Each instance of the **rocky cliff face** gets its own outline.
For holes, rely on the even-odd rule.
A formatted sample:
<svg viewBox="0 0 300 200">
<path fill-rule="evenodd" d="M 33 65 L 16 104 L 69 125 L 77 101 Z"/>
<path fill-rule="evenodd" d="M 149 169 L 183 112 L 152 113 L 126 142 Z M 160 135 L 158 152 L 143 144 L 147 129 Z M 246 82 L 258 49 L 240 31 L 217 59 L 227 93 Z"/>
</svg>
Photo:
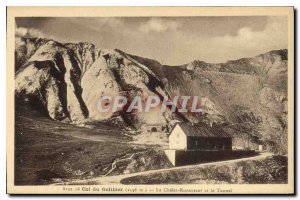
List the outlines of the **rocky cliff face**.
<svg viewBox="0 0 300 200">
<path fill-rule="evenodd" d="M 253 138 L 262 139 L 275 148 L 281 151 L 286 149 L 287 137 L 287 50 L 272 51 L 252 58 L 248 58 L 217 64 L 211 64 L 197 60 L 183 66 L 165 66 L 154 60 L 131 55 L 119 50 L 108 50 L 100 49 L 89 43 L 63 44 L 51 40 L 41 39 L 16 38 L 15 61 L 15 92 L 17 101 L 32 103 L 49 115 L 52 119 L 79 124 L 89 121 L 94 121 L 116 119 L 122 121 L 126 124 L 138 128 L 142 122 L 153 123 L 160 122 L 167 123 L 174 119 L 186 120 L 196 122 L 203 121 L 207 123 L 218 123 L 231 126 L 233 131 L 241 132 L 240 126 L 252 132 Z M 195 115 L 190 113 L 182 115 L 156 112 L 137 114 L 124 112 L 120 110 L 116 112 L 100 113 L 97 109 L 97 101 L 102 96 L 124 94 L 130 98 L 136 95 L 146 97 L 150 95 L 167 96 L 199 96 L 204 113 Z"/>
<path fill-rule="evenodd" d="M 97 103 L 100 97 L 108 95 L 113 96 L 124 95 L 130 98 L 138 94 L 144 97 L 151 95 L 166 96 L 163 84 L 157 76 L 147 67 L 128 58 L 125 53 L 117 50 L 112 51 L 99 49 L 92 44 L 87 43 L 71 44 L 63 44 L 50 40 L 17 38 L 16 43 L 16 75 L 15 79 L 16 85 L 15 91 L 17 99 L 22 101 L 33 102 L 43 108 L 50 117 L 56 120 L 62 120 L 77 123 L 89 120 L 104 120 L 119 116 L 129 125 L 135 126 L 141 121 L 149 121 L 154 118 L 151 115 L 157 116 L 161 114 L 160 119 L 166 120 L 161 113 L 144 113 L 137 115 L 130 113 L 126 113 L 121 110 L 114 112 L 100 113 L 97 108 Z"/>
</svg>

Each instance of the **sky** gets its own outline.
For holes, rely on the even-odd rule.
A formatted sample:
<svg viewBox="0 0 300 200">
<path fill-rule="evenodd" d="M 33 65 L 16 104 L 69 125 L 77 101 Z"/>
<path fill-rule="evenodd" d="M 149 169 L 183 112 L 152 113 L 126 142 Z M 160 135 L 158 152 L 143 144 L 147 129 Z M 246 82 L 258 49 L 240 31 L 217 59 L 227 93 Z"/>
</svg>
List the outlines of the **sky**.
<svg viewBox="0 0 300 200">
<path fill-rule="evenodd" d="M 179 65 L 188 63 L 196 59 L 211 63 L 218 63 L 245 57 L 252 57 L 273 50 L 287 48 L 287 18 L 282 16 L 235 16 L 233 17 L 228 16 L 224 17 L 95 17 L 82 17 L 78 18 L 74 17 L 46 17 L 16 18 L 16 36 L 49 38 L 64 43 L 90 42 L 103 49 L 119 49 L 128 53 L 157 60 L 162 64 L 173 65 Z"/>
</svg>

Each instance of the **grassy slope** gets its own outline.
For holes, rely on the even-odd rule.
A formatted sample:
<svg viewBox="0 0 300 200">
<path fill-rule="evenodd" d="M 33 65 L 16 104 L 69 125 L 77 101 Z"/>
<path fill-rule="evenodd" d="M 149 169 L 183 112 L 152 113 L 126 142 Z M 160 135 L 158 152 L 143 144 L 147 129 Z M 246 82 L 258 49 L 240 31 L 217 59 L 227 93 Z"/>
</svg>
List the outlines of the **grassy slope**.
<svg viewBox="0 0 300 200">
<path fill-rule="evenodd" d="M 47 118 L 35 111 L 29 110 L 25 112 L 19 109 L 16 111 L 15 152 L 15 160 L 16 184 L 40 184 L 47 183 L 54 178 L 78 178 L 93 175 L 100 175 L 107 172 L 103 169 L 111 164 L 113 160 L 128 153 L 138 151 L 135 147 L 123 143 L 131 139 L 121 135 L 116 129 L 109 132 L 104 128 L 103 130 L 99 129 L 93 130 L 85 128 L 80 128 L 69 124 L 65 124 L 54 121 Z M 82 139 L 84 137 L 87 139 Z"/>
<path fill-rule="evenodd" d="M 100 175 L 105 173 L 104 168 L 110 165 L 114 159 L 123 155 L 127 152 L 135 151 L 134 149 L 126 144 L 114 143 L 96 142 L 74 138 L 68 136 L 56 135 L 41 131 L 38 134 L 36 131 L 22 130 L 22 134 L 18 133 L 16 135 L 16 163 L 15 167 L 16 173 L 16 184 L 27 184 L 31 185 L 47 183 L 54 178 L 82 178 L 91 175 Z"/>
<path fill-rule="evenodd" d="M 240 133 L 246 135 L 251 134 L 253 140 L 260 139 L 264 142 L 268 149 L 274 152 L 285 154 L 287 151 L 287 111 L 284 111 L 284 107 L 287 103 L 286 97 L 287 93 L 287 50 L 276 50 L 258 56 L 253 58 L 245 58 L 221 64 L 211 64 L 200 61 L 188 65 L 176 66 L 164 66 L 153 60 L 136 56 L 132 56 L 134 59 L 150 68 L 164 83 L 166 89 L 172 96 L 179 95 L 206 97 L 216 104 L 215 105 L 221 116 L 215 115 L 209 115 L 202 119 L 201 115 L 195 117 L 199 119 L 210 122 L 226 122 L 243 131 Z M 185 115 L 190 121 L 194 121 L 193 115 Z"/>
<path fill-rule="evenodd" d="M 121 183 L 130 185 L 141 184 L 242 184 L 240 183 L 249 184 L 280 184 L 287 183 L 287 157 L 283 156 L 271 156 L 273 157 L 268 157 L 262 160 L 240 161 L 240 162 L 218 166 L 214 166 L 200 167 L 192 169 L 176 170 L 164 172 L 161 172 L 149 175 L 144 175 L 127 178 L 122 180 Z"/>
<path fill-rule="evenodd" d="M 114 175 L 171 167 L 171 165 L 168 161 L 162 150 L 152 146 L 130 144 L 131 138 L 120 134 L 123 131 L 118 127 L 113 127 L 98 123 L 98 129 L 90 129 L 78 127 L 68 124 L 61 123 L 50 119 L 44 116 L 38 112 L 24 107 L 16 109 L 15 151 L 15 184 L 20 185 L 32 185 L 47 184 L 55 182 L 67 181 L 71 179 L 81 179 L 104 175 L 108 173 L 112 168 L 112 163 L 115 163 L 116 168 L 108 175 Z"/>
</svg>

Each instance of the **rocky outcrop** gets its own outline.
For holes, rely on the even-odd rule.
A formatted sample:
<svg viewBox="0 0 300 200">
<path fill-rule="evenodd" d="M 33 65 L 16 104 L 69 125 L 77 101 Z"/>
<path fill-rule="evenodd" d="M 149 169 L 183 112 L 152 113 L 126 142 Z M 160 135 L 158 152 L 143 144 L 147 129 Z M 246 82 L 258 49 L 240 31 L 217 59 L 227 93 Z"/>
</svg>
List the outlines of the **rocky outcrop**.
<svg viewBox="0 0 300 200">
<path fill-rule="evenodd" d="M 16 86 L 15 90 L 16 96 L 19 100 L 38 103 L 37 105 L 44 108 L 50 117 L 56 120 L 63 120 L 75 123 L 80 123 L 85 120 L 103 120 L 108 119 L 119 114 L 128 125 L 137 126 L 137 122 L 150 120 L 149 113 L 143 113 L 139 115 L 131 115 L 131 113 L 125 113 L 120 110 L 116 113 L 100 113 L 97 108 L 97 104 L 100 97 L 108 95 L 112 96 L 121 95 L 133 97 L 138 94 L 144 97 L 151 95 L 165 96 L 167 95 L 162 88 L 163 85 L 153 72 L 145 66 L 127 58 L 125 53 L 118 50 L 111 51 L 98 49 L 94 45 L 89 43 L 69 44 L 63 44 L 50 40 L 45 40 L 17 38 L 16 43 L 16 62 L 18 70 L 16 73 Z M 151 114 L 157 116 L 158 113 L 154 114 Z M 163 119 L 163 115 L 159 113 Z"/>
</svg>

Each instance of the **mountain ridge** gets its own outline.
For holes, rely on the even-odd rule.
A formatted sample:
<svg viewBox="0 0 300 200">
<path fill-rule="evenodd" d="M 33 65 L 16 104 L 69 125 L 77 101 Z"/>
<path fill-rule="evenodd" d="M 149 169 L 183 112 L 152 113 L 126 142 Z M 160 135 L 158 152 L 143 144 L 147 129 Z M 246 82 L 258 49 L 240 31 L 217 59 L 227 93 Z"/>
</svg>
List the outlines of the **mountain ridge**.
<svg viewBox="0 0 300 200">
<path fill-rule="evenodd" d="M 238 124 L 239 131 L 250 131 L 253 136 L 268 142 L 277 149 L 286 151 L 287 123 L 287 49 L 275 50 L 250 58 L 244 58 L 224 63 L 212 64 L 197 60 L 184 65 L 174 66 L 163 65 L 155 60 L 129 54 L 118 49 L 112 50 L 105 50 L 97 47 L 91 43 L 61 43 L 51 40 L 35 38 L 16 38 L 15 63 L 16 74 L 15 78 L 16 86 L 15 90 L 16 98 L 21 102 L 30 102 L 34 104 L 38 103 L 52 119 L 81 125 L 93 121 L 109 120 L 113 118 L 137 129 L 141 129 L 141 124 L 160 122 L 164 124 L 169 124 L 174 120 L 186 120 L 194 123 L 203 122 L 211 124 L 216 123 L 227 125 Z M 113 95 L 124 94 L 131 98 L 137 95 L 147 96 L 151 95 L 164 96 L 200 96 L 201 105 L 205 111 L 203 115 L 189 113 L 184 115 L 168 112 L 163 113 L 157 112 L 136 115 L 132 113 L 126 113 L 121 110 L 115 113 L 98 113 L 97 108 L 97 99 L 106 94 Z"/>
</svg>

